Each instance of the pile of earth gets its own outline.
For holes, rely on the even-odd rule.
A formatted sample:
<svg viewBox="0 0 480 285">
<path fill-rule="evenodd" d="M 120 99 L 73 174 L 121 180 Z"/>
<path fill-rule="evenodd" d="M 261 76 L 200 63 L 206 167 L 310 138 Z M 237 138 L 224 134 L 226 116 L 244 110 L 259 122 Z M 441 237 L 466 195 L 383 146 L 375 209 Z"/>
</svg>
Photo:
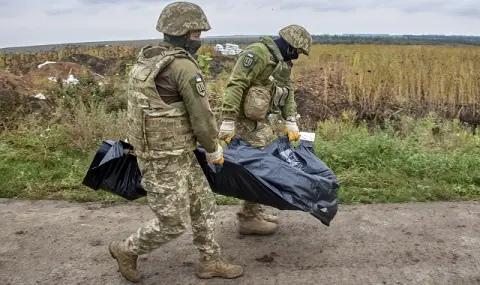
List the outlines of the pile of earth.
<svg viewBox="0 0 480 285">
<path fill-rule="evenodd" d="M 0 128 L 5 129 L 15 128 L 18 121 L 30 115 L 39 118 L 46 118 L 53 110 L 51 104 L 44 98 L 43 94 L 39 94 L 31 83 L 19 76 L 11 73 L 8 71 L 0 70 L 0 118 L 3 118 L 0 122 Z"/>
<path fill-rule="evenodd" d="M 294 92 L 297 105 L 297 110 L 301 117 L 301 127 L 306 130 L 314 131 L 318 122 L 333 118 L 337 118 L 341 114 L 343 110 L 349 107 L 349 103 L 344 100 L 346 93 L 340 82 L 332 81 L 334 80 L 328 81 L 328 86 L 325 86 L 325 82 L 322 77 L 324 73 L 323 69 L 312 71 L 307 73 L 309 74 L 294 78 Z"/>
<path fill-rule="evenodd" d="M 90 55 L 86 54 L 75 54 L 67 57 L 62 58 L 61 61 L 76 63 L 88 67 L 96 73 L 103 76 L 108 76 L 121 75 L 125 74 L 127 63 L 130 61 L 124 58 L 113 59 L 115 58 L 108 59 L 104 59 Z"/>
<path fill-rule="evenodd" d="M 51 84 L 54 84 L 60 80 L 62 82 L 68 79 L 71 74 L 74 80 L 84 76 L 91 76 L 98 80 L 102 78 L 95 74 L 88 68 L 82 65 L 76 63 L 66 62 L 53 62 L 51 63 L 46 63 L 40 67 L 36 66 L 30 69 L 23 77 L 26 81 L 31 83 L 35 88 L 42 89 Z"/>
<path fill-rule="evenodd" d="M 236 62 L 236 58 L 231 56 L 218 55 L 214 55 L 213 57 L 212 55 L 212 60 L 209 61 L 209 69 L 211 76 L 215 78 L 216 77 L 223 72 L 230 73 L 232 69 Z"/>
</svg>

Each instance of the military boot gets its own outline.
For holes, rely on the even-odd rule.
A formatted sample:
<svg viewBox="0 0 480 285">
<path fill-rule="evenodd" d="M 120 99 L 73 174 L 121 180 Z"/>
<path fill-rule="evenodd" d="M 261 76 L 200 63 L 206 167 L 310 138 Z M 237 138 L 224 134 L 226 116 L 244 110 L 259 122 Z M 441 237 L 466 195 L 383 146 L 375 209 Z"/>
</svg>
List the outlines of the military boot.
<svg viewBox="0 0 480 285">
<path fill-rule="evenodd" d="M 113 258 L 117 260 L 118 265 L 120 273 L 128 280 L 134 282 L 138 282 L 141 278 L 139 273 L 137 270 L 137 260 L 138 256 L 130 254 L 124 251 L 122 247 L 120 242 L 111 242 L 109 248 L 110 253 Z"/>
<path fill-rule="evenodd" d="M 198 266 L 196 274 L 198 278 L 207 279 L 215 277 L 219 277 L 229 279 L 236 278 L 243 275 L 244 270 L 242 266 L 227 263 L 222 258 L 215 259 L 206 261 L 201 261 Z"/>
<path fill-rule="evenodd" d="M 278 224 L 278 217 L 276 215 L 264 213 L 261 213 L 259 214 L 262 219 L 268 222 Z"/>
<path fill-rule="evenodd" d="M 239 216 L 239 233 L 246 235 L 252 234 L 263 235 L 269 235 L 275 233 L 278 227 L 279 226 L 275 223 L 270 222 L 263 219 L 258 216 L 251 218 L 247 218 Z"/>
<path fill-rule="evenodd" d="M 259 218 L 264 219 L 264 220 L 269 222 L 278 224 L 278 216 L 273 214 L 268 214 L 265 209 L 263 206 L 258 214 Z"/>
</svg>

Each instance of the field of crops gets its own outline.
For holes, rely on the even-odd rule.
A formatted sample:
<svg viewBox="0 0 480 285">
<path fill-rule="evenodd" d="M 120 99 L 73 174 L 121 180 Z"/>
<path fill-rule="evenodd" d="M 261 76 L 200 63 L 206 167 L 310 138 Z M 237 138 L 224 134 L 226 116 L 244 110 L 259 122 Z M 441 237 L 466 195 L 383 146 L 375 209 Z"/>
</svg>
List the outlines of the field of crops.
<svg viewBox="0 0 480 285">
<path fill-rule="evenodd" d="M 317 95 L 314 103 L 325 106 L 312 113 L 321 114 L 336 113 L 348 106 L 363 114 L 363 118 L 367 119 L 372 116 L 387 117 L 397 114 L 406 114 L 416 116 L 426 116 L 431 110 L 445 117 L 451 118 L 460 117 L 461 120 L 474 124 L 480 123 L 478 112 L 480 100 L 480 47 L 419 46 L 392 46 L 358 45 L 344 46 L 323 45 L 314 47 L 311 57 L 301 59 L 295 72 L 299 79 L 296 86 L 304 93 L 313 93 Z"/>
</svg>

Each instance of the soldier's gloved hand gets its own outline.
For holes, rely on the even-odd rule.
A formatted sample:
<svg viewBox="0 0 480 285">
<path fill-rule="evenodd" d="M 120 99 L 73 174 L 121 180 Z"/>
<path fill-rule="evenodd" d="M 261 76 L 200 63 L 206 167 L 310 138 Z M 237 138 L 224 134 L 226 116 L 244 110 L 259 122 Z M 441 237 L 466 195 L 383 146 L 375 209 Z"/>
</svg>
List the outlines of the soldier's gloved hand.
<svg viewBox="0 0 480 285">
<path fill-rule="evenodd" d="M 230 143 L 231 140 L 235 133 L 235 121 L 228 120 L 224 120 L 221 125 L 220 128 L 218 135 L 218 139 L 223 140 L 228 143 Z"/>
<path fill-rule="evenodd" d="M 289 139 L 289 141 L 297 141 L 300 139 L 300 135 L 298 126 L 296 122 L 297 121 L 293 121 L 287 120 L 285 123 L 284 135 L 285 134 L 287 134 Z"/>
<path fill-rule="evenodd" d="M 219 144 L 217 145 L 217 149 L 215 152 L 211 153 L 206 152 L 206 159 L 208 163 L 211 163 L 223 165 L 224 162 L 223 149 Z"/>
</svg>

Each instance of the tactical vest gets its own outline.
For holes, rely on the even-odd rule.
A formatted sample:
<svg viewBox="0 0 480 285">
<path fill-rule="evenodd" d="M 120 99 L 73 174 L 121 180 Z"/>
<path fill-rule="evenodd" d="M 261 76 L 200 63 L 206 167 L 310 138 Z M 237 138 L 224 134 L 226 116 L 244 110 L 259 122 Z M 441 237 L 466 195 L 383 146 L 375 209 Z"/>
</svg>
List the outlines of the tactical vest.
<svg viewBox="0 0 480 285">
<path fill-rule="evenodd" d="M 292 90 L 289 90 L 291 86 L 291 67 L 284 60 L 275 43 L 269 37 L 264 37 L 261 43 L 264 45 L 270 54 L 270 60 L 276 63 L 276 66 L 266 81 L 254 81 L 246 93 L 245 98 L 244 111 L 247 118 L 258 121 L 265 119 L 270 114 L 277 114 L 281 112 L 281 109 L 292 92 Z M 284 88 L 286 88 L 289 92 L 278 92 Z"/>
<path fill-rule="evenodd" d="M 196 146 L 196 139 L 193 132 L 188 114 L 183 101 L 167 104 L 163 101 L 158 93 L 155 82 L 156 76 L 176 58 L 187 58 L 193 61 L 198 68 L 197 63 L 186 50 L 181 49 L 147 45 L 141 49 L 138 55 L 137 62 L 132 68 L 130 75 L 128 95 L 128 113 L 127 111 L 129 134 L 129 141 L 134 147 L 143 151 L 151 150 L 160 151 L 193 150 Z"/>
<path fill-rule="evenodd" d="M 290 95 L 294 90 L 290 90 L 291 86 L 290 84 L 291 80 L 291 68 L 284 60 L 279 60 L 276 67 L 272 73 L 269 77 L 269 81 L 273 83 L 272 94 L 272 99 L 270 103 L 270 108 L 269 113 L 276 114 L 280 113 L 281 109 Z M 277 88 L 287 88 L 288 92 L 286 93 L 277 92 Z"/>
</svg>

